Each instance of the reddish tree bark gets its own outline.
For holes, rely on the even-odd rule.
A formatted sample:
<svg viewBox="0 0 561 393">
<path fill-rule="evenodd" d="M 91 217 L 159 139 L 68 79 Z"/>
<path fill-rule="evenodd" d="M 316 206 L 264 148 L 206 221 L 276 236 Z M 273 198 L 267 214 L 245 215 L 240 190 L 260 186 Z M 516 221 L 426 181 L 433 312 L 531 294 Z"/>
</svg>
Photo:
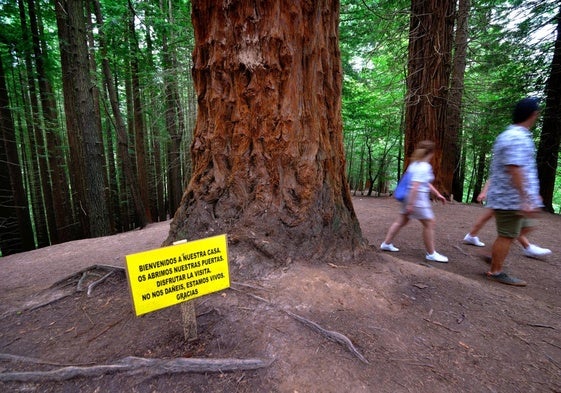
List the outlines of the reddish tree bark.
<svg viewBox="0 0 561 393">
<path fill-rule="evenodd" d="M 450 90 L 448 100 L 447 124 L 444 142 L 445 149 L 443 151 L 442 164 L 441 169 L 445 177 L 444 184 L 448 185 L 450 173 L 453 176 L 450 191 L 456 201 L 462 202 L 464 173 L 461 164 L 461 144 L 460 139 L 462 123 L 462 113 L 463 109 L 462 100 L 464 92 L 464 84 L 468 43 L 468 23 L 470 6 L 471 0 L 459 0 L 458 4 L 457 19 L 454 46 L 454 52 Z"/>
<path fill-rule="evenodd" d="M 341 112 L 341 92 L 342 74 L 338 44 L 339 1 L 334 0 L 312 1 L 303 0 L 214 2 L 194 0 L 192 6 L 195 41 L 193 76 L 199 107 L 192 148 L 193 174 L 171 226 L 167 244 L 177 239 L 195 239 L 218 233 L 229 233 L 231 242 L 249 245 L 263 254 L 282 263 L 295 259 L 325 260 L 349 257 L 352 249 L 361 249 L 365 244 L 352 204 L 345 174 Z"/>
<path fill-rule="evenodd" d="M 417 143 L 422 140 L 431 140 L 435 142 L 436 146 L 433 165 L 436 178 L 434 184 L 443 194 L 449 195 L 452 189 L 453 169 L 447 168 L 447 161 L 443 160 L 443 151 L 448 148 L 446 135 L 446 110 L 450 79 L 452 40 L 453 36 L 455 0 L 412 0 L 410 28 L 405 127 L 405 146 L 406 160 L 411 155 Z"/>
</svg>

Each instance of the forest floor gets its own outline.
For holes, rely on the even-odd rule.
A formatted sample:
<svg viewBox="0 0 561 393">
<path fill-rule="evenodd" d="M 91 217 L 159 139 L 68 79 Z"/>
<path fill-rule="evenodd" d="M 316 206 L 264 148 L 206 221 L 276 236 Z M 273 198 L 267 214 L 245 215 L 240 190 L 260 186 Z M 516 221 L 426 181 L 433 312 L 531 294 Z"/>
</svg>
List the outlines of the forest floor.
<svg viewBox="0 0 561 393">
<path fill-rule="evenodd" d="M 144 229 L 102 238 L 81 240 L 1 258 L 0 305 L 0 386 L 1 392 L 277 392 L 282 393 L 339 392 L 561 392 L 561 216 L 543 215 L 530 239 L 554 252 L 544 260 L 525 258 L 519 245 L 512 247 L 505 270 L 529 282 L 527 287 L 512 287 L 489 281 L 483 274 L 489 267 L 477 255 L 490 250 L 462 244 L 462 238 L 484 209 L 480 206 L 460 204 L 435 205 L 437 250 L 450 258 L 450 264 L 425 263 L 419 222 L 411 222 L 393 242 L 402 250 L 397 253 L 383 253 L 377 249 L 397 213 L 399 204 L 390 198 L 353 197 L 353 203 L 370 250 L 352 263 L 331 264 L 315 261 L 268 269 L 259 276 L 243 273 L 249 261 L 240 256 L 230 260 L 232 287 L 195 300 L 199 338 L 189 343 L 184 342 L 178 306 L 135 317 L 124 273 L 118 271 L 88 293 L 76 289 L 90 279 L 81 273 L 91 265 L 90 276 L 98 278 L 106 273 L 103 265 L 124 266 L 124 255 L 160 247 L 167 235 L 170 221 L 150 225 Z M 180 371 L 185 364 L 173 363 L 180 358 L 210 361 L 191 372 Z M 494 239 L 495 225 L 491 220 L 479 236 L 490 245 Z M 233 358 L 242 369 L 226 372 Z M 131 356 L 153 360 L 140 366 Z M 263 367 L 252 369 L 258 359 Z"/>
</svg>

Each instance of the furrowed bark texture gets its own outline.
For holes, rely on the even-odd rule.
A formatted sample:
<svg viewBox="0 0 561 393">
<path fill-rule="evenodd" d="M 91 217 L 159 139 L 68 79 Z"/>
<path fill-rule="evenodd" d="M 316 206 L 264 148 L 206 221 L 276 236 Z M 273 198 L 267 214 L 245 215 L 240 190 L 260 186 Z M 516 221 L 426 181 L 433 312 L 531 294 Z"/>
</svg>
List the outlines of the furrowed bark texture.
<svg viewBox="0 0 561 393">
<path fill-rule="evenodd" d="M 435 175 L 434 185 L 446 196 L 451 193 L 454 168 L 449 166 L 449 160 L 444 159 L 443 151 L 448 148 L 446 134 L 446 111 L 449 88 L 451 63 L 451 53 L 453 41 L 454 15 L 454 0 L 448 0 L 438 1 L 434 0 L 413 0 L 411 10 L 406 106 L 406 117 L 405 148 L 407 160 L 411 155 L 416 145 L 421 140 L 431 140 L 435 142 L 436 146 L 433 164 Z"/>
<path fill-rule="evenodd" d="M 193 76 L 199 105 L 192 147 L 193 175 L 172 224 L 168 244 L 179 238 L 193 239 L 224 232 L 230 234 L 230 240 L 248 242 L 270 257 L 283 262 L 291 258 L 334 257 L 365 246 L 345 178 L 341 113 L 341 68 L 338 44 L 339 1 L 249 1 L 225 2 L 195 0 L 192 7 L 195 41 Z"/>
</svg>

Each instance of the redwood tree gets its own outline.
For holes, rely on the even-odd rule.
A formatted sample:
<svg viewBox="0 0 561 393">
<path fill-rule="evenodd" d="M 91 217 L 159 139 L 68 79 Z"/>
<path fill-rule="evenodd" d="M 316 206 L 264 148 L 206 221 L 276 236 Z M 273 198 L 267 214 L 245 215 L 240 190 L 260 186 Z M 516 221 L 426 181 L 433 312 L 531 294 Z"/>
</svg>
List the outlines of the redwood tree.
<svg viewBox="0 0 561 393">
<path fill-rule="evenodd" d="M 46 214 L 48 221 L 51 243 L 60 243 L 80 238 L 81 231 L 73 224 L 73 216 L 67 213 L 71 204 L 70 194 L 65 173 L 64 151 L 63 142 L 59 132 L 60 126 L 57 111 L 57 104 L 54 91 L 47 71 L 48 55 L 45 42 L 41 40 L 40 22 L 36 11 L 40 9 L 40 5 L 33 0 L 27 0 L 35 66 L 37 71 L 37 76 L 43 121 L 43 125 L 36 124 L 37 132 L 40 128 L 44 128 L 47 151 L 49 174 L 42 179 L 43 196 L 46 206 Z"/>
<path fill-rule="evenodd" d="M 452 187 L 450 189 L 450 193 L 454 195 L 455 200 L 462 202 L 464 173 L 461 164 L 461 144 L 460 140 L 462 120 L 462 100 L 464 93 L 464 81 L 467 59 L 468 37 L 468 20 L 471 0 L 459 0 L 456 22 L 456 29 L 454 43 L 454 51 L 452 73 L 447 109 L 446 130 L 442 160 L 442 168 L 448 177 L 451 171 L 453 175 Z"/>
<path fill-rule="evenodd" d="M 86 29 L 85 8 L 85 0 L 56 1 L 55 6 L 61 56 L 61 65 L 63 76 L 64 107 L 71 154 L 70 169 L 72 185 L 76 192 L 76 198 L 75 202 L 79 207 L 80 217 L 83 229 L 92 237 L 108 235 L 110 231 L 110 227 L 105 192 L 105 175 L 103 147 L 97 114 L 92 88 L 93 83 L 90 74 Z"/>
<path fill-rule="evenodd" d="M 192 146 L 193 174 L 171 226 L 167 244 L 177 239 L 193 239 L 219 233 L 229 233 L 231 243 L 252 248 L 282 264 L 295 259 L 312 258 L 323 261 L 352 255 L 349 250 L 360 249 L 365 245 L 345 178 L 341 110 L 341 94 L 342 74 L 338 44 L 339 1 L 335 0 L 312 1 L 300 0 L 215 2 L 204 0 L 193 0 L 192 13 L 195 36 L 193 76 L 198 102 L 198 112 Z"/>
<path fill-rule="evenodd" d="M 416 144 L 422 140 L 433 140 L 436 145 L 434 161 L 435 181 L 434 185 L 442 192 L 447 195 L 451 194 L 454 168 L 447 167 L 448 160 L 443 160 L 443 151 L 447 148 L 445 135 L 447 123 L 446 118 L 451 66 L 451 55 L 453 39 L 455 0 L 412 0 L 410 26 L 407 85 L 405 147 L 406 157 L 410 156 Z"/>
</svg>

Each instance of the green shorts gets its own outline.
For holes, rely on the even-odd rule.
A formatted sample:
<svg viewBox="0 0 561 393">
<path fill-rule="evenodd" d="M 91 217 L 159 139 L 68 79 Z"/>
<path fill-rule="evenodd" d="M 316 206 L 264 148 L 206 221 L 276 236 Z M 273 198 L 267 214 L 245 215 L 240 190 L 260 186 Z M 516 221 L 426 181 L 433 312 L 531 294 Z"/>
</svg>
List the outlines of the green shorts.
<svg viewBox="0 0 561 393">
<path fill-rule="evenodd" d="M 529 219 L 522 215 L 519 211 L 515 210 L 494 210 L 497 230 L 498 235 L 502 237 L 511 238 L 517 238 L 520 234 L 522 228 L 532 227 L 535 225 L 533 220 Z"/>
</svg>

